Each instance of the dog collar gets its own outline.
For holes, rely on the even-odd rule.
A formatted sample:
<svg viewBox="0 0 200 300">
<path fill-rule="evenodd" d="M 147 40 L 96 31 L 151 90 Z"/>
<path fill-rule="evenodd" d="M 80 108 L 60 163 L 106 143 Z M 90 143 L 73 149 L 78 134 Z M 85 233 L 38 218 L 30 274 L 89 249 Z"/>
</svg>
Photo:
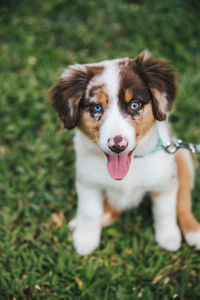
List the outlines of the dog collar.
<svg viewBox="0 0 200 300">
<path fill-rule="evenodd" d="M 180 139 L 177 140 L 172 142 L 167 143 L 165 146 L 163 146 L 166 152 L 170 154 L 171 154 L 175 153 L 178 149 L 183 148 L 189 150 L 194 154 L 200 154 L 200 144 L 196 144 L 188 143 L 190 144 L 185 143 Z"/>
<path fill-rule="evenodd" d="M 163 149 L 165 149 L 164 143 L 163 142 L 158 132 L 157 133 L 157 141 L 158 139 L 157 146 L 155 148 L 143 155 L 135 155 L 134 158 L 141 158 L 148 155 L 152 154 L 159 151 Z"/>
<path fill-rule="evenodd" d="M 158 141 L 157 145 L 154 149 L 143 155 L 135 155 L 134 158 L 141 158 L 148 155 L 152 154 L 161 150 L 165 150 L 168 154 L 172 154 L 176 153 L 177 150 L 181 148 L 189 150 L 194 154 L 200 154 L 200 144 L 186 143 L 182 143 L 184 142 L 180 139 L 174 141 L 170 141 L 165 144 L 163 142 L 158 132 L 157 133 L 157 137 Z"/>
</svg>

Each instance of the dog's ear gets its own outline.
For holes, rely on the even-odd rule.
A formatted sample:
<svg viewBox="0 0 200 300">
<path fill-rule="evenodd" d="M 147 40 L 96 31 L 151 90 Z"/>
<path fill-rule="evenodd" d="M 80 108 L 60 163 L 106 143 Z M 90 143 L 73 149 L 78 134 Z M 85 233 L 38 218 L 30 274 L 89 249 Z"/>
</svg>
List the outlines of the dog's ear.
<svg viewBox="0 0 200 300">
<path fill-rule="evenodd" d="M 168 63 L 162 60 L 158 59 L 153 59 L 151 55 L 146 51 L 145 51 L 135 58 L 136 71 L 143 80 L 149 89 L 151 93 L 152 97 L 152 101 L 153 111 L 154 115 L 157 120 L 162 121 L 166 119 L 172 107 L 173 102 L 175 98 L 177 89 L 176 80 L 177 78 L 174 70 L 170 67 Z"/>
<path fill-rule="evenodd" d="M 79 105 L 81 100 L 84 96 L 88 81 L 91 74 L 88 70 L 84 65 L 74 65 L 65 70 L 60 79 L 57 83 L 50 88 L 50 97 L 51 97 L 54 109 L 57 111 L 60 117 L 64 124 L 64 127 L 70 129 L 74 128 L 77 125 L 79 117 Z"/>
</svg>

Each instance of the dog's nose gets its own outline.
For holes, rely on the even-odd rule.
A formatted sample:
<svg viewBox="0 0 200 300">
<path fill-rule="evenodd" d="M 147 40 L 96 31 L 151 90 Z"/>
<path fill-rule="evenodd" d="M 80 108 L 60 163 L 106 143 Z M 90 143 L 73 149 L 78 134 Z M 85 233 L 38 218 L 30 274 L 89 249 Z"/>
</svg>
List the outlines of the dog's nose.
<svg viewBox="0 0 200 300">
<path fill-rule="evenodd" d="M 109 138 L 108 141 L 108 146 L 112 152 L 119 153 L 126 149 L 127 145 L 128 147 L 128 143 L 127 139 L 121 136 L 116 136 L 113 138 Z"/>
</svg>

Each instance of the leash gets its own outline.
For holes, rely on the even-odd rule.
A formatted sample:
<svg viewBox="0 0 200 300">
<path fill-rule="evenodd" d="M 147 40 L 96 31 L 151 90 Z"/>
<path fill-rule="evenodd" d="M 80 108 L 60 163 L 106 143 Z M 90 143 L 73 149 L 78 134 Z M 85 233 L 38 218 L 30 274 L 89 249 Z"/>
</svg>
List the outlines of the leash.
<svg viewBox="0 0 200 300">
<path fill-rule="evenodd" d="M 182 148 L 190 150 L 193 154 L 200 154 L 200 144 L 186 143 L 182 143 L 184 142 L 180 139 L 176 140 L 178 141 L 168 142 L 166 145 L 162 144 L 163 149 L 168 153 L 170 154 L 174 154 L 178 149 Z"/>
<path fill-rule="evenodd" d="M 165 150 L 168 154 L 172 154 L 176 153 L 177 150 L 183 148 L 189 150 L 194 154 L 200 154 L 200 144 L 186 143 L 182 143 L 184 142 L 180 139 L 174 140 L 176 141 L 171 141 L 165 144 L 163 142 L 158 132 L 157 133 L 158 142 L 156 148 L 145 154 L 140 156 L 141 155 L 136 155 L 133 157 L 137 158 L 141 158 L 150 154 L 152 154 L 161 150 Z"/>
</svg>

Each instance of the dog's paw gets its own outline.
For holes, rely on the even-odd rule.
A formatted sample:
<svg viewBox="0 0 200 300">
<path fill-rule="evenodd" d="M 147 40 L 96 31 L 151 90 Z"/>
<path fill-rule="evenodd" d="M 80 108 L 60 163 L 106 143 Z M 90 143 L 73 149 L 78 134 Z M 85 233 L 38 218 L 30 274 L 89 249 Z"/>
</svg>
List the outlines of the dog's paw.
<svg viewBox="0 0 200 300">
<path fill-rule="evenodd" d="M 77 222 L 76 218 L 75 218 L 71 220 L 68 224 L 69 229 L 72 231 L 74 231 L 76 227 Z"/>
<path fill-rule="evenodd" d="M 100 233 L 95 231 L 96 230 L 90 231 L 88 231 L 80 229 L 75 229 L 74 233 L 73 234 L 73 240 L 74 246 L 77 251 L 80 255 L 88 255 L 90 254 L 98 247 L 100 238 Z"/>
<path fill-rule="evenodd" d="M 157 230 L 156 235 L 156 240 L 160 246 L 164 249 L 168 251 L 176 251 L 180 248 L 181 244 L 181 234 L 179 229 L 177 225 L 177 227 L 170 228 L 163 230 Z"/>
<path fill-rule="evenodd" d="M 199 250 L 200 250 L 200 230 L 199 230 L 195 232 L 193 231 L 192 231 L 187 234 L 186 233 L 185 239 L 187 243 L 191 246 L 197 247 L 195 248 Z"/>
</svg>

